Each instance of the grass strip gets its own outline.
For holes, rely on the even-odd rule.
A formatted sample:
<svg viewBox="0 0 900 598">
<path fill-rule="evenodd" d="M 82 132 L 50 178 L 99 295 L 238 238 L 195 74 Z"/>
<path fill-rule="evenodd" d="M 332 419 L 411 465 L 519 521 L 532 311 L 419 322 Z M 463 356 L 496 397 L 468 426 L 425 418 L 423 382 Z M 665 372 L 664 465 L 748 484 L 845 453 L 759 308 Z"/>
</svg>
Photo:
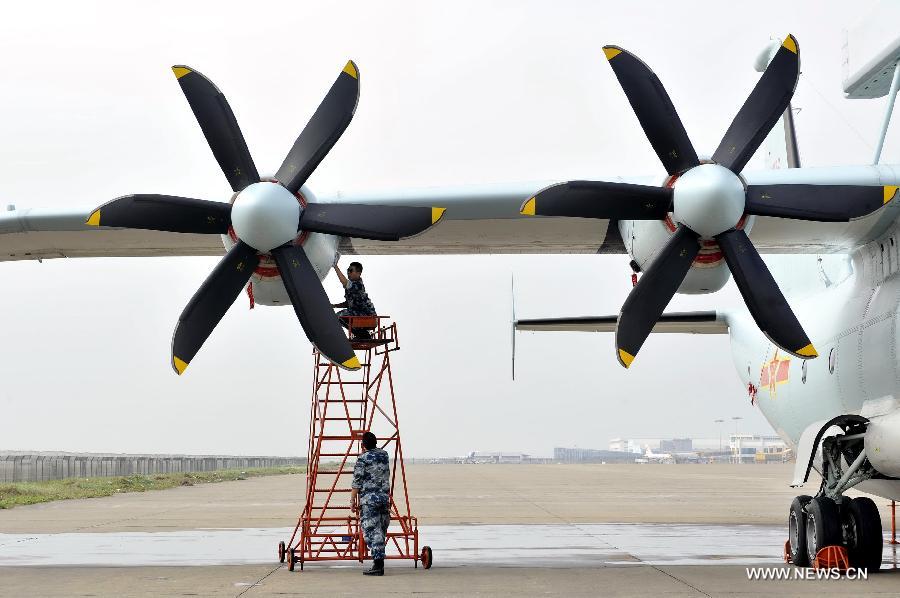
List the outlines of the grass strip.
<svg viewBox="0 0 900 598">
<path fill-rule="evenodd" d="M 36 482 L 0 483 L 0 509 L 59 500 L 101 497 L 130 492 L 141 492 L 166 489 L 180 486 L 241 480 L 253 477 L 304 473 L 306 469 L 302 465 L 270 468 L 253 468 L 199 472 L 169 473 L 108 477 L 82 478 L 73 478 Z"/>
</svg>

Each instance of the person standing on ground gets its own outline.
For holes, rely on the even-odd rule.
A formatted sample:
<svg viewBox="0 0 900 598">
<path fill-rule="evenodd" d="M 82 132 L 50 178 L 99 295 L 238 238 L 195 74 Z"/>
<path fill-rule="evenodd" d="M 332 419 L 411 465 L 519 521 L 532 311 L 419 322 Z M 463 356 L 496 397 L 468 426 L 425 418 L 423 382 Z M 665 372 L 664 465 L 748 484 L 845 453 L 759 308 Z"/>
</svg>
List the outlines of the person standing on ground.
<svg viewBox="0 0 900 598">
<path fill-rule="evenodd" d="M 390 520 L 390 470 L 388 454 L 385 450 L 377 447 L 377 437 L 368 431 L 363 434 L 362 441 L 364 451 L 357 459 L 354 469 L 351 487 L 351 507 L 359 512 L 359 519 L 367 546 L 373 559 L 373 568 L 364 571 L 364 575 L 384 575 L 384 566 L 386 535 Z"/>
<path fill-rule="evenodd" d="M 336 261 L 333 267 L 344 289 L 345 295 L 345 301 L 338 304 L 332 304 L 332 308 L 343 308 L 336 314 L 345 328 L 350 326 L 345 316 L 376 316 L 376 310 L 365 289 L 361 276 L 363 267 L 360 262 L 352 262 L 347 269 L 347 277 L 341 271 Z M 354 328 L 352 332 L 354 338 L 367 339 L 372 337 L 368 329 Z"/>
</svg>

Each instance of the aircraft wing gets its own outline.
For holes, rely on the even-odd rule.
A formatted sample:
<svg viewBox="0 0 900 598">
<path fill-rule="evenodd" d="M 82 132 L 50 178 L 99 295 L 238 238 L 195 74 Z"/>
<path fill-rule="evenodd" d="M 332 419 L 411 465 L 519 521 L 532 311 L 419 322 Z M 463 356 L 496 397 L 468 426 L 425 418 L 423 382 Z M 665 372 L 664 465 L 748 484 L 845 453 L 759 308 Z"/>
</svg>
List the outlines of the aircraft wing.
<svg viewBox="0 0 900 598">
<path fill-rule="evenodd" d="M 96 206 L 78 208 L 9 210 L 0 213 L 0 261 L 31 260 L 71 257 L 193 256 L 200 255 L 220 256 L 224 254 L 224 248 L 219 235 L 203 235 L 172 233 L 145 230 L 100 228 L 86 225 L 85 221 Z"/>
<path fill-rule="evenodd" d="M 340 252 L 347 255 L 412 254 L 562 253 L 626 253 L 617 227 L 612 221 L 568 218 L 538 219 L 518 214 L 521 204 L 548 183 L 536 182 L 527 184 L 427 189 L 363 195 L 340 195 L 317 197 L 318 202 L 361 203 L 445 207 L 447 211 L 439 225 L 417 236 L 397 242 L 383 242 L 344 238 L 340 245 Z M 218 235 L 202 235 L 86 226 L 85 221 L 96 205 L 72 208 L 52 209 L 33 208 L 0 212 L 0 261 L 78 257 L 114 257 L 223 255 L 224 248 Z"/>
<path fill-rule="evenodd" d="M 442 221 L 420 235 L 396 242 L 343 238 L 338 249 L 345 255 L 460 254 L 626 254 L 626 248 L 615 220 L 523 216 L 518 212 L 522 203 L 541 189 L 558 181 L 454 187 L 318 196 L 315 201 L 447 208 Z M 224 249 L 219 236 L 89 227 L 84 222 L 96 205 L 70 208 L 9 210 L 0 214 L 0 261 L 73 257 L 99 257 L 223 255 Z M 819 223 L 758 216 L 749 237 L 761 253 L 833 253 L 850 251 L 884 234 L 900 215 L 900 201 L 893 201 L 871 215 L 848 223 Z M 786 169 L 747 174 L 750 184 L 900 184 L 900 174 L 887 165 L 857 167 Z M 659 184 L 644 177 L 627 182 Z"/>
<path fill-rule="evenodd" d="M 723 334 L 728 334 L 728 324 L 726 315 L 720 312 L 712 311 L 700 311 L 696 312 L 681 312 L 663 313 L 652 330 L 653 333 Z M 515 329 L 526 331 L 571 331 L 594 332 L 615 332 L 618 316 L 593 316 L 528 319 L 519 319 L 515 321 Z"/>
<path fill-rule="evenodd" d="M 342 254 L 376 255 L 407 254 L 574 254 L 579 253 L 626 254 L 616 222 L 608 220 L 569 218 L 536 218 L 519 214 L 520 206 L 538 191 L 557 181 L 546 181 L 508 185 L 463 186 L 452 188 L 435 188 L 371 194 L 351 194 L 320 197 L 316 201 L 407 206 L 434 206 L 446 208 L 446 212 L 438 225 L 417 236 L 395 242 L 371 241 L 360 239 L 342 239 L 340 250 Z"/>
</svg>

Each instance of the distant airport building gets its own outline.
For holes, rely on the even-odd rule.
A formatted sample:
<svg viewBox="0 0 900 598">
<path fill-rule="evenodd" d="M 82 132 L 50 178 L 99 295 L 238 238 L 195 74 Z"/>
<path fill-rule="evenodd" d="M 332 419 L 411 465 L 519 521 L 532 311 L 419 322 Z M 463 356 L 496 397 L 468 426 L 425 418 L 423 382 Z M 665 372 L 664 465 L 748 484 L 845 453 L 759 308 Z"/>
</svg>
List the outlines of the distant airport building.
<svg viewBox="0 0 900 598">
<path fill-rule="evenodd" d="M 468 457 L 468 462 L 473 463 L 512 463 L 519 464 L 530 461 L 530 456 L 523 453 L 496 451 L 498 452 L 490 452 L 472 451 Z"/>
<path fill-rule="evenodd" d="M 609 451 L 616 452 L 635 453 L 642 454 L 641 444 L 638 440 L 634 439 L 614 438 L 609 441 Z"/>
<path fill-rule="evenodd" d="M 672 439 L 664 439 L 660 441 L 660 451 L 665 452 L 689 452 L 693 451 L 693 442 L 691 438 L 674 438 Z"/>
<path fill-rule="evenodd" d="M 747 464 L 758 463 L 770 463 L 774 462 L 781 463 L 787 461 L 790 457 L 790 453 L 785 443 L 780 437 L 773 435 L 743 434 L 731 434 L 729 445 L 731 462 Z"/>
<path fill-rule="evenodd" d="M 579 448 L 572 448 L 554 447 L 554 461 L 565 463 L 591 463 L 614 462 L 633 462 L 634 458 L 634 454 L 626 451 L 617 451 L 597 449 Z"/>
</svg>

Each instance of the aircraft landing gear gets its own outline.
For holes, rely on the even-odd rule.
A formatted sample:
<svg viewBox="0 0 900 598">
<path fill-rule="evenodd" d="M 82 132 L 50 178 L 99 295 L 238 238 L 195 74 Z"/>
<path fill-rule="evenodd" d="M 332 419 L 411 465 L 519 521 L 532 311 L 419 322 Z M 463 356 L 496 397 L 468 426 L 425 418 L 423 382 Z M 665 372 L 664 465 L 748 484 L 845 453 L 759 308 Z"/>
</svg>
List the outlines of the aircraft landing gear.
<svg viewBox="0 0 900 598">
<path fill-rule="evenodd" d="M 845 491 L 877 474 L 866 457 L 861 434 L 857 428 L 842 435 L 822 439 L 823 473 L 822 486 L 815 497 L 797 495 L 792 502 L 788 518 L 788 541 L 785 547 L 785 559 L 798 566 L 816 566 L 816 558 L 822 549 L 830 546 L 844 547 L 851 567 L 876 572 L 881 566 L 883 544 L 880 514 L 874 502 L 866 497 L 849 498 L 843 495 Z"/>
<path fill-rule="evenodd" d="M 837 504 L 830 497 L 820 496 L 810 500 L 806 507 L 806 549 L 808 563 L 814 563 L 819 550 L 827 546 L 842 545 L 841 518 Z"/>
<path fill-rule="evenodd" d="M 883 547 L 882 528 L 880 514 L 873 500 L 867 497 L 858 497 L 851 500 L 846 510 L 845 523 L 845 535 L 851 566 L 875 571 L 879 569 L 881 564 Z"/>
<path fill-rule="evenodd" d="M 806 513 L 804 509 L 812 498 L 806 495 L 802 495 L 794 498 L 792 502 L 789 514 L 789 537 L 786 555 L 794 565 L 804 567 L 809 566 L 810 562 L 807 554 L 807 548 Z"/>
</svg>

